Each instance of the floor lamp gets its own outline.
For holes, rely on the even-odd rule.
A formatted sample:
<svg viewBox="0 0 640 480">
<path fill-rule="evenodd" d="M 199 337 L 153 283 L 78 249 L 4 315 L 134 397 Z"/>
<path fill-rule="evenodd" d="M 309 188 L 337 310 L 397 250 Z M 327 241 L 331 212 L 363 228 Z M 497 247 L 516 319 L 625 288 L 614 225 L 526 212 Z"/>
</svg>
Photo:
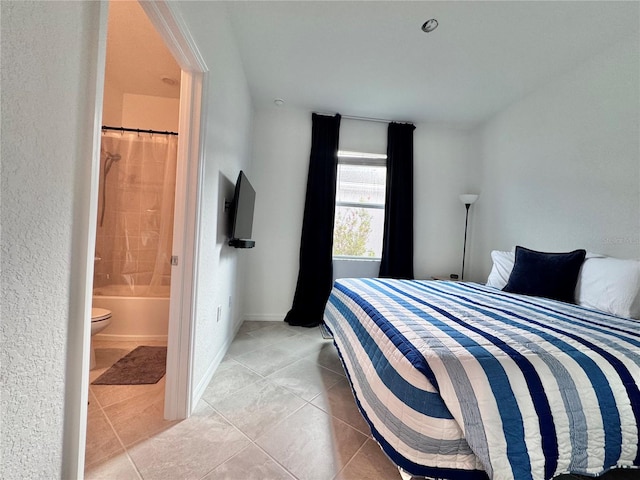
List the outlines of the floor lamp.
<svg viewBox="0 0 640 480">
<path fill-rule="evenodd" d="M 476 194 L 463 194 L 459 196 L 461 202 L 465 205 L 466 209 L 465 228 L 464 239 L 463 252 L 462 265 L 461 280 L 464 280 L 464 274 L 466 251 L 467 233 L 469 210 L 470 206 L 480 197 Z"/>
</svg>

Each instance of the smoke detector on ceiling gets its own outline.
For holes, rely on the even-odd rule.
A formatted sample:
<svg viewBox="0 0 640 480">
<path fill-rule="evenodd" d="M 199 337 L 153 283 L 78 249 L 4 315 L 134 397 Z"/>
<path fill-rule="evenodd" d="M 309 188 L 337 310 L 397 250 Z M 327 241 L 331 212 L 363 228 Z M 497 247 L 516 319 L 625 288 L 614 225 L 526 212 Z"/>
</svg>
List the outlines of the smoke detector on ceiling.
<svg viewBox="0 0 640 480">
<path fill-rule="evenodd" d="M 283 106 L 285 102 L 284 101 L 284 100 L 280 98 L 277 98 L 273 100 L 274 104 L 279 107 Z"/>
<path fill-rule="evenodd" d="M 421 28 L 423 32 L 428 33 L 429 33 L 435 30 L 438 26 L 438 21 L 434 18 L 428 20 L 423 24 Z"/>
<path fill-rule="evenodd" d="M 168 76 L 162 76 L 161 79 L 162 82 L 168 85 L 173 86 L 177 85 L 178 82 L 174 79 Z"/>
</svg>

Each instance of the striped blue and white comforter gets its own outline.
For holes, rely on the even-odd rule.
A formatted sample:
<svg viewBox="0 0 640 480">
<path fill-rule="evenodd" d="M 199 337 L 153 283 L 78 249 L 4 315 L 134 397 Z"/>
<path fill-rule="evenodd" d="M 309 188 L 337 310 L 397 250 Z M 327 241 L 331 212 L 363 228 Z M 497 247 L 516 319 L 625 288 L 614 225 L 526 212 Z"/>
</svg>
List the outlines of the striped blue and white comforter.
<svg viewBox="0 0 640 480">
<path fill-rule="evenodd" d="M 369 279 L 345 279 L 336 281 L 325 310 L 325 321 L 332 332 L 360 408 L 382 448 L 397 465 L 411 474 L 450 479 L 545 480 L 566 472 L 596 475 L 614 467 L 639 467 L 640 461 L 638 425 L 640 417 L 640 323 L 557 301 L 511 294 L 477 284 L 448 282 Z"/>
</svg>

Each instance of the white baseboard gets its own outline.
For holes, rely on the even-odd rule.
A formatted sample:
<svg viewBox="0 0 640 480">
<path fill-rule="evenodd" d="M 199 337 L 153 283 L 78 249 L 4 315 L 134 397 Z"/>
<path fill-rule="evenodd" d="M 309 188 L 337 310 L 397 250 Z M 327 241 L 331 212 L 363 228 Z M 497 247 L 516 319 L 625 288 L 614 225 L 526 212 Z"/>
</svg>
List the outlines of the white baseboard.
<svg viewBox="0 0 640 480">
<path fill-rule="evenodd" d="M 244 319 L 248 321 L 284 321 L 285 317 L 286 317 L 286 313 L 282 314 L 245 314 Z"/>
<path fill-rule="evenodd" d="M 192 396 L 192 404 L 193 406 L 197 405 L 209 384 L 216 371 L 227 352 L 229 347 L 233 341 L 242 322 L 234 323 L 234 333 L 228 338 L 223 347 L 212 361 L 207 369 L 205 374 L 194 390 Z"/>
<path fill-rule="evenodd" d="M 127 341 L 134 342 L 156 341 L 160 342 L 164 341 L 166 343 L 168 339 L 168 335 L 130 335 L 108 334 L 104 334 L 100 333 L 92 337 L 98 340 L 104 341 L 123 342 Z"/>
</svg>

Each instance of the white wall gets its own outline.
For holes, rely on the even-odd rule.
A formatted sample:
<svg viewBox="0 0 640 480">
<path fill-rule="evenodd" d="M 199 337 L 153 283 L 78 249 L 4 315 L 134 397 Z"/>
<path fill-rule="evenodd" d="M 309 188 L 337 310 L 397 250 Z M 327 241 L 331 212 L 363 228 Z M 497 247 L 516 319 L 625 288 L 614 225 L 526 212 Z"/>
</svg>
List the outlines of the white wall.
<svg viewBox="0 0 640 480">
<path fill-rule="evenodd" d="M 640 257 L 640 57 L 638 36 L 633 37 L 598 55 L 578 69 L 565 75 L 510 107 L 487 124 L 480 132 L 482 148 L 482 192 L 475 208 L 475 225 L 480 233 L 473 243 L 472 276 L 479 280 L 486 279 L 490 266 L 489 252 L 493 249 L 510 250 L 517 244 L 540 250 L 565 251 L 580 248 L 621 257 Z"/>
<path fill-rule="evenodd" d="M 254 120 L 254 165 L 250 179 L 257 194 L 253 233 L 257 246 L 248 253 L 249 261 L 245 296 L 247 319 L 282 320 L 291 306 L 297 278 L 300 241 L 311 139 L 311 114 L 304 111 L 276 107 L 257 111 Z M 464 224 L 464 207 L 457 198 L 459 194 L 478 189 L 477 158 L 474 135 L 464 130 L 422 124 L 418 124 L 414 134 L 414 256 L 415 274 L 417 278 L 428 278 L 431 274 L 459 272 L 462 254 L 462 243 Z M 340 149 L 386 153 L 386 124 L 343 119 L 341 123 Z"/>
<path fill-rule="evenodd" d="M 102 120 L 102 125 L 148 130 L 169 131 L 178 132 L 180 100 L 176 98 L 169 98 L 147 95 L 124 93 L 117 88 L 114 83 L 105 78 L 104 100 Z"/>
<path fill-rule="evenodd" d="M 103 106 L 102 125 L 113 126 L 122 126 L 123 97 L 123 93 L 117 85 L 106 76 L 104 83 Z"/>
<path fill-rule="evenodd" d="M 224 210 L 224 200 L 233 198 L 234 186 L 239 170 L 245 170 L 251 179 L 251 137 L 252 107 L 246 79 L 227 16 L 224 4 L 219 2 L 179 2 L 175 7 L 182 15 L 209 70 L 205 78 L 204 93 L 205 97 L 203 130 L 204 140 L 204 167 L 202 183 L 201 224 L 198 241 L 199 254 L 193 375 L 194 401 L 202 393 L 230 343 L 242 319 L 240 293 L 243 289 L 243 264 L 246 251 L 227 247 L 227 216 Z M 221 320 L 217 322 L 217 306 L 222 308 Z M 228 303 L 231 296 L 231 309 Z"/>
<path fill-rule="evenodd" d="M 277 108 L 257 111 L 254 118 L 253 169 L 249 178 L 256 191 L 256 203 L 254 213 L 253 238 L 256 242 L 255 247 L 247 252 L 248 264 L 244 299 L 246 319 L 255 319 L 281 321 L 291 306 L 297 278 L 300 241 L 311 139 L 311 115 L 305 111 Z"/>
<path fill-rule="evenodd" d="M 2 151 L 2 242 L 1 407 L 1 445 L 0 478 L 76 478 L 75 460 L 80 417 L 86 416 L 87 380 L 79 386 L 78 381 L 88 370 L 88 352 L 82 357 L 82 344 L 89 339 L 88 247 L 92 228 L 95 236 L 96 202 L 90 200 L 92 177 L 97 182 L 96 172 L 92 172 L 92 152 L 100 4 L 96 2 L 0 2 L 1 13 Z"/>
<path fill-rule="evenodd" d="M 148 130 L 168 131 L 177 132 L 178 128 L 180 100 L 176 98 L 167 98 L 149 95 L 141 95 L 125 93 L 122 99 L 122 119 L 120 124 L 108 124 L 111 126 L 121 126 L 129 128 Z"/>
<path fill-rule="evenodd" d="M 425 124 L 417 124 L 414 133 L 414 274 L 416 278 L 428 278 L 432 275 L 447 275 L 453 273 L 461 274 L 465 213 L 465 208 L 458 198 L 461 193 L 475 193 L 480 190 L 478 172 L 479 160 L 476 137 L 468 130 Z M 472 214 L 469 223 L 469 244 L 476 234 L 476 226 Z M 468 252 L 467 262 L 472 261 Z"/>
</svg>

